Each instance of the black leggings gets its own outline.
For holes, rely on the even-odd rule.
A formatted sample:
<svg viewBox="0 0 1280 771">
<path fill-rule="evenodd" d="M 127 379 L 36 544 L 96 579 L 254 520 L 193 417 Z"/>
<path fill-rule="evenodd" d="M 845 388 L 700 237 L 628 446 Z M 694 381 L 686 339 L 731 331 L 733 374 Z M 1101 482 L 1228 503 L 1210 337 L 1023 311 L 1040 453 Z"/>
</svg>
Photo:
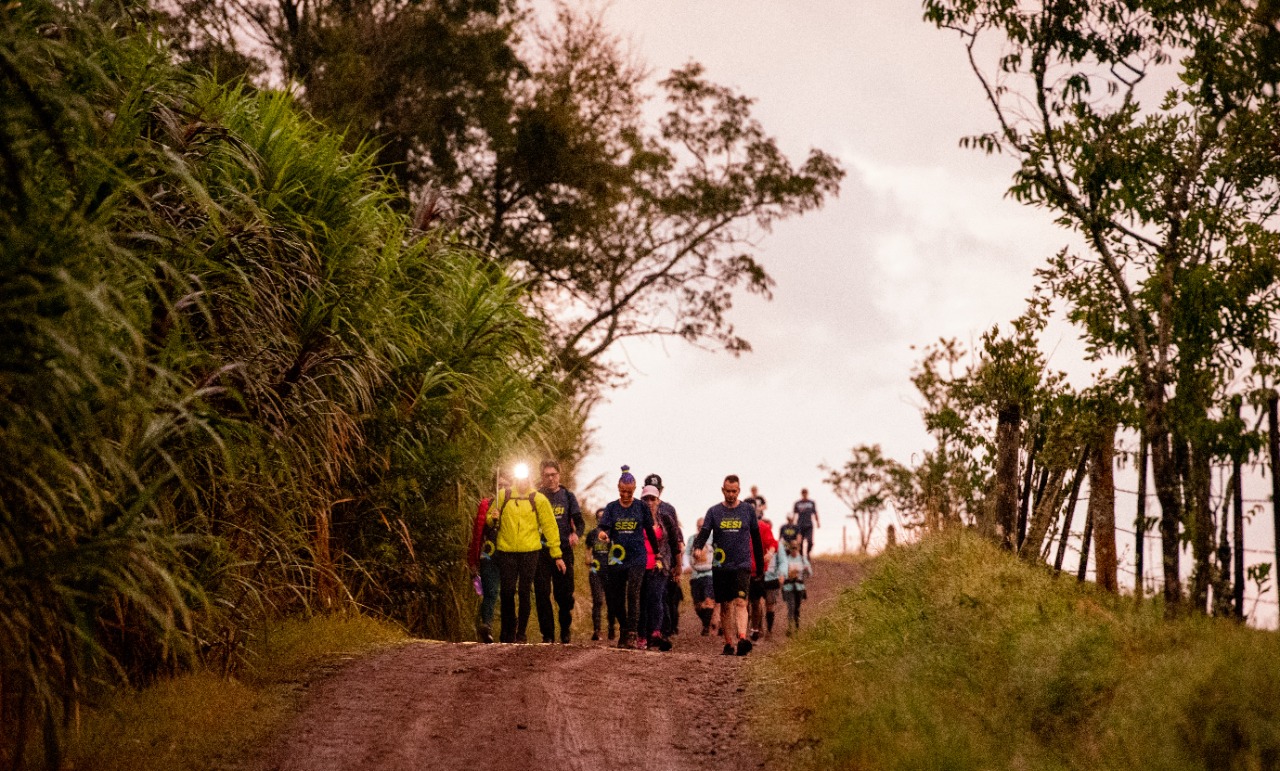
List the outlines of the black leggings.
<svg viewBox="0 0 1280 771">
<path fill-rule="evenodd" d="M 509 552 L 497 551 L 494 556 L 500 570 L 500 606 L 501 622 L 500 641 L 506 643 L 525 642 L 525 632 L 530 614 L 530 597 L 540 551 L 522 552 Z M 519 609 L 517 617 L 516 601 L 517 589 L 519 593 Z"/>
<path fill-rule="evenodd" d="M 609 568 L 606 590 L 613 612 L 619 619 L 622 625 L 623 637 L 634 637 L 638 631 L 640 613 L 641 591 L 646 570 L 643 564 L 635 567 L 626 567 L 616 566 Z"/>
</svg>

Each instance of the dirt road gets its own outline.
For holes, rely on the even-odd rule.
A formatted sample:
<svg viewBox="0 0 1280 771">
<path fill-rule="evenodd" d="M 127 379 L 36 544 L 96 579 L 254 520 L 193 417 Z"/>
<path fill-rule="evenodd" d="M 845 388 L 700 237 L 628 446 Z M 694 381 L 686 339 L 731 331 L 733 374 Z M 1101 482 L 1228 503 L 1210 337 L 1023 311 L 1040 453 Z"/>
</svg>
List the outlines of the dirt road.
<svg viewBox="0 0 1280 771">
<path fill-rule="evenodd" d="M 745 658 L 720 655 L 721 640 L 698 635 L 700 624 L 687 602 L 672 652 L 620 650 L 598 642 L 564 645 L 493 645 L 416 642 L 355 662 L 312 689 L 300 713 L 262 760 L 260 768 L 281 771 L 464 769 L 468 771 L 535 769 L 749 769 L 763 766 L 761 749 L 747 736 L 743 703 Z M 810 618 L 842 587 L 856 580 L 858 568 L 846 562 L 819 562 L 804 612 Z M 786 644 L 780 607 L 776 634 L 759 642 L 751 657 Z"/>
</svg>

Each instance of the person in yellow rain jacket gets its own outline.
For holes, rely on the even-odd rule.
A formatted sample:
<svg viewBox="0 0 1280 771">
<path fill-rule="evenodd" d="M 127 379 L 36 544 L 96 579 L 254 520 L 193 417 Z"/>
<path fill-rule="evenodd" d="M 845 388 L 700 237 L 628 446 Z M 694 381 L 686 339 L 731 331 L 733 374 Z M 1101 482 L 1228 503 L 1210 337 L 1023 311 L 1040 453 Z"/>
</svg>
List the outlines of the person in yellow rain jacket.
<svg viewBox="0 0 1280 771">
<path fill-rule="evenodd" d="M 500 612 L 501 624 L 500 641 L 506 643 L 524 643 L 530 612 L 532 585 L 544 537 L 557 570 L 563 573 L 566 569 L 562 556 L 558 526 L 550 503 L 546 497 L 532 488 L 526 474 L 516 474 L 515 486 L 501 490 L 489 509 L 487 520 L 491 527 L 496 525 L 495 558 L 500 574 Z M 517 589 L 519 593 L 519 606 L 517 615 L 516 601 Z"/>
</svg>

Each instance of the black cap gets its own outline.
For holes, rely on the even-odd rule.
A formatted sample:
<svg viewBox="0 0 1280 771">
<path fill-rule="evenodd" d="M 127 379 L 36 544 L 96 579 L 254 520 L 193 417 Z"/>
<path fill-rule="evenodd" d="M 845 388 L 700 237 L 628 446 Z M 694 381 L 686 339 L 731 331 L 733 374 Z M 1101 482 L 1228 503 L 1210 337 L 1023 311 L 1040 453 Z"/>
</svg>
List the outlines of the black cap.
<svg viewBox="0 0 1280 771">
<path fill-rule="evenodd" d="M 661 477 L 657 473 L 652 473 L 645 477 L 644 481 L 644 485 L 652 485 L 661 490 L 663 489 L 663 485 Z"/>
</svg>

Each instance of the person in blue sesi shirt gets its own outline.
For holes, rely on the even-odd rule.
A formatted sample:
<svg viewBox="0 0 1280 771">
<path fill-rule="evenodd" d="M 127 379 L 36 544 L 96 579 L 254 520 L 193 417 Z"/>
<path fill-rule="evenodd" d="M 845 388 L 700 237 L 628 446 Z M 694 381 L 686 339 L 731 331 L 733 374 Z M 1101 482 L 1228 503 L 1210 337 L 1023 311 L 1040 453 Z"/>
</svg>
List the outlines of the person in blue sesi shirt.
<svg viewBox="0 0 1280 771">
<path fill-rule="evenodd" d="M 649 506 L 635 497 L 636 481 L 628 466 L 624 466 L 617 486 L 619 498 L 606 506 L 597 526 L 597 538 L 610 544 L 606 581 L 606 592 L 613 597 L 611 604 L 623 625 L 619 638 L 618 648 L 636 647 L 642 586 L 647 562 L 646 537 L 654 552 L 659 550 L 658 538 L 654 530 L 654 521 Z"/>
<path fill-rule="evenodd" d="M 703 524 L 693 544 L 694 549 L 700 549 L 709 542 L 714 546 L 712 575 L 715 598 L 720 605 L 722 634 L 725 641 L 724 654 L 744 656 L 750 652 L 753 643 L 747 638 L 748 616 L 747 600 L 753 572 L 762 577 L 765 569 L 763 548 L 753 506 L 739 498 L 741 487 L 739 477 L 729 474 L 722 485 L 723 502 L 710 507 L 703 519 Z"/>
</svg>

